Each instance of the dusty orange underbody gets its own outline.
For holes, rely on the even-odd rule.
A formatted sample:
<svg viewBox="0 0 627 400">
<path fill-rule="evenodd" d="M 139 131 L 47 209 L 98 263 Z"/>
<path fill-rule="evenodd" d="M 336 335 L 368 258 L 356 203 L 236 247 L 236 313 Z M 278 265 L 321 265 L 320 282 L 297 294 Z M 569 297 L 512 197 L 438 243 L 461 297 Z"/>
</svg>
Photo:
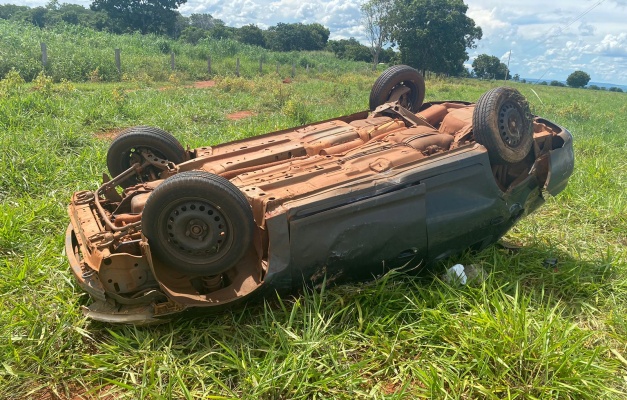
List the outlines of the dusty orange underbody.
<svg viewBox="0 0 627 400">
<path fill-rule="evenodd" d="M 90 192 L 78 192 L 73 197 L 70 214 L 75 231 L 75 258 L 83 260 L 83 266 L 72 266 L 81 284 L 90 286 L 89 271 L 98 271 L 103 292 L 123 295 L 158 287 L 179 304 L 215 303 L 226 302 L 249 293 L 261 284 L 268 267 L 268 248 L 267 219 L 287 211 L 293 205 L 315 195 L 326 194 L 330 197 L 349 192 L 358 186 L 371 185 L 378 179 L 389 179 L 429 159 L 448 154 L 458 149 L 484 148 L 475 144 L 472 137 L 472 118 L 474 106 L 459 102 L 434 104 L 415 116 L 390 115 L 361 113 L 347 117 L 211 147 L 201 147 L 193 150 L 189 161 L 177 165 L 175 170 L 162 172 L 160 179 L 126 189 L 128 200 L 123 207 L 104 201 L 107 216 L 120 231 L 108 233 L 102 217 L 89 200 Z M 225 177 L 240 189 L 250 203 L 257 228 L 254 244 L 244 258 L 226 274 L 230 286 L 207 293 L 199 293 L 188 276 L 173 271 L 150 257 L 150 250 L 138 227 L 124 229 L 138 224 L 146 201 L 153 189 L 169 176 L 188 170 L 202 170 Z M 508 170 L 493 169 L 498 184 L 503 191 L 529 166 L 522 165 Z M 540 150 L 548 144 L 556 132 L 548 126 L 537 121 L 534 125 L 536 145 Z"/>
</svg>

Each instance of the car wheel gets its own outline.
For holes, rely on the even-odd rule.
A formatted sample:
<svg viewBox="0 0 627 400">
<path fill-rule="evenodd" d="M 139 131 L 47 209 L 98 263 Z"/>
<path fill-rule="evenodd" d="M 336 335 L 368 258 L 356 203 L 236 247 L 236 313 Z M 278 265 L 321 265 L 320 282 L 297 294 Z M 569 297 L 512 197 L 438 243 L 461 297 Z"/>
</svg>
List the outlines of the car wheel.
<svg viewBox="0 0 627 400">
<path fill-rule="evenodd" d="M 533 121 L 529 106 L 523 95 L 515 89 L 506 87 L 499 87 L 490 90 L 482 95 L 476 104 L 473 114 L 473 129 L 475 140 L 486 147 L 492 164 L 513 164 L 522 161 L 529 153 L 533 144 Z"/>
<path fill-rule="evenodd" d="M 153 191 L 147 200 L 142 215 L 142 233 L 148 238 L 152 253 L 162 262 L 179 271 L 197 276 L 217 275 L 234 266 L 243 256 L 251 245 L 254 229 L 254 224 L 251 207 L 242 192 L 226 178 L 200 171 L 189 171 L 177 174 L 167 179 Z"/>
<path fill-rule="evenodd" d="M 417 112 L 422 105 L 425 95 L 425 84 L 424 79 L 420 73 L 415 69 L 405 65 L 397 65 L 389 68 L 384 71 L 375 82 L 371 90 L 369 103 L 370 111 L 387 102 L 394 101 L 398 101 L 405 108 L 413 112 Z"/>
<path fill-rule="evenodd" d="M 158 128 L 146 126 L 138 126 L 127 129 L 114 139 L 109 148 L 107 154 L 107 166 L 110 174 L 114 177 L 120 174 L 129 168 L 135 163 L 143 163 L 144 160 L 140 150 L 144 149 L 151 151 L 156 157 L 170 161 L 176 164 L 180 163 L 186 160 L 186 153 L 179 141 L 169 133 Z M 128 187 L 138 183 L 153 180 L 156 175 L 161 171 L 153 167 L 148 167 L 143 172 L 141 176 L 135 176 L 127 179 L 121 183 L 121 187 Z"/>
</svg>

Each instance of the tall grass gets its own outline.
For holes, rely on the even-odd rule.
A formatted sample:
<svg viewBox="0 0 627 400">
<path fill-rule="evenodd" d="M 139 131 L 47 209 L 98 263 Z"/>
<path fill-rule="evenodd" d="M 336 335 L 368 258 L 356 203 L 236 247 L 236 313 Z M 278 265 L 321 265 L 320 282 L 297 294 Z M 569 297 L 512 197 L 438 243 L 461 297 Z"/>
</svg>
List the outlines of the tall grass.
<svg viewBox="0 0 627 400">
<path fill-rule="evenodd" d="M 284 53 L 272 52 L 259 47 L 246 45 L 233 40 L 202 39 L 196 46 L 159 36 L 135 34 L 115 35 L 75 25 L 60 25 L 47 29 L 41 29 L 29 24 L 0 20 L 0 78 L 5 76 L 11 69 L 16 69 L 27 82 L 33 80 L 43 68 L 40 42 L 47 44 L 48 59 L 45 71 L 56 83 L 64 79 L 75 82 L 94 80 L 111 81 L 131 80 L 166 81 L 173 72 L 170 63 L 170 53 L 175 52 L 175 70 L 183 79 L 194 80 L 209 78 L 207 60 L 212 58 L 212 75 L 235 75 L 236 59 L 240 58 L 240 75 L 246 77 L 259 76 L 259 60 L 265 64 L 262 74 L 276 73 L 276 64 L 280 64 L 280 74 L 285 77 L 291 74 L 292 64 L 296 65 L 299 74 L 305 73 L 307 65 L 314 72 L 331 71 L 335 72 L 368 71 L 368 64 L 339 60 L 330 52 L 296 52 Z M 118 73 L 114 56 L 114 49 L 120 49 L 122 74 Z"/>
<path fill-rule="evenodd" d="M 623 399 L 627 390 L 627 239 L 626 158 L 627 107 L 624 94 L 533 86 L 542 103 L 527 85 L 516 85 L 531 102 L 533 111 L 569 128 L 575 136 L 577 166 L 567 190 L 518 224 L 506 238 L 523 246 L 517 253 L 494 247 L 480 253 L 459 255 L 416 277 L 393 272 L 368 283 L 318 289 L 288 298 L 279 298 L 217 315 L 177 319 L 163 326 L 139 328 L 101 324 L 85 320 L 78 308 L 90 301 L 73 280 L 63 253 L 64 230 L 69 220 L 64 209 L 73 191 L 96 188 L 105 166 L 105 155 L 112 130 L 135 125 L 157 125 L 194 147 L 249 136 L 365 109 L 374 75 L 346 73 L 299 76 L 290 85 L 271 75 L 249 79 L 219 76 L 213 89 L 194 89 L 171 82 L 153 86 L 130 82 L 88 84 L 52 83 L 44 75 L 26 84 L 14 73 L 0 82 L 0 361 L 0 398 L 223 398 L 300 399 L 326 398 L 547 399 Z M 428 80 L 427 100 L 446 99 L 475 100 L 492 84 L 478 81 Z M 441 281 L 437 275 L 456 262 L 481 265 L 490 275 L 482 285 L 457 287 Z M 230 122 L 225 115 L 240 110 L 255 111 L 255 117 Z M 556 257 L 557 265 L 548 269 L 543 260 Z M 146 40 L 130 35 L 128 40 Z"/>
</svg>

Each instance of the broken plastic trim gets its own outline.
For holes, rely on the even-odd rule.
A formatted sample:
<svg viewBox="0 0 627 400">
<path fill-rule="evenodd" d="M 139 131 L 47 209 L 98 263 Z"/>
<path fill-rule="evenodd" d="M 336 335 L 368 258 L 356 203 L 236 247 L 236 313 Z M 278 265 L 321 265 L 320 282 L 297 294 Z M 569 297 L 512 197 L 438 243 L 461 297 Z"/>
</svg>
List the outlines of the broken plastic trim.
<svg viewBox="0 0 627 400">
<path fill-rule="evenodd" d="M 106 302 L 99 300 L 87 307 L 83 305 L 81 309 L 85 317 L 98 321 L 110 323 L 130 324 L 138 326 L 162 324 L 168 321 L 168 319 L 162 319 L 154 318 L 154 307 L 151 305 L 141 307 L 127 308 L 122 307 L 121 311 L 117 311 L 113 306 Z"/>
</svg>

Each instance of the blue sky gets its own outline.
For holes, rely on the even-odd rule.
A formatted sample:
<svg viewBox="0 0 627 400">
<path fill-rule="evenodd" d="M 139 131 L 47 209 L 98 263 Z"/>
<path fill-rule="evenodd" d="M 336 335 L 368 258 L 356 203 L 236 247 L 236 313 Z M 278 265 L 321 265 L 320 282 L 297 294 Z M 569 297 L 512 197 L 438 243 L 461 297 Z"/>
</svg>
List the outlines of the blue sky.
<svg viewBox="0 0 627 400">
<path fill-rule="evenodd" d="M 506 63 L 511 49 L 510 70 L 526 78 L 541 78 L 545 80 L 565 80 L 570 73 L 578 69 L 588 72 L 594 81 L 627 85 L 627 0 L 464 0 L 469 7 L 468 14 L 483 30 L 483 39 L 477 43 L 478 47 L 469 51 L 468 67 L 477 55 L 485 53 L 499 57 Z M 264 28 L 283 22 L 321 23 L 331 30 L 331 39 L 355 37 L 365 43 L 364 31 L 361 25 L 359 6 L 362 0 L 189 0 L 179 9 L 185 16 L 194 13 L 208 13 L 232 26 L 240 26 L 252 23 Z M 0 2 L 33 6 L 45 5 L 46 0 L 0 0 Z M 88 6 L 92 1 L 70 0 L 68 2 Z"/>
</svg>

